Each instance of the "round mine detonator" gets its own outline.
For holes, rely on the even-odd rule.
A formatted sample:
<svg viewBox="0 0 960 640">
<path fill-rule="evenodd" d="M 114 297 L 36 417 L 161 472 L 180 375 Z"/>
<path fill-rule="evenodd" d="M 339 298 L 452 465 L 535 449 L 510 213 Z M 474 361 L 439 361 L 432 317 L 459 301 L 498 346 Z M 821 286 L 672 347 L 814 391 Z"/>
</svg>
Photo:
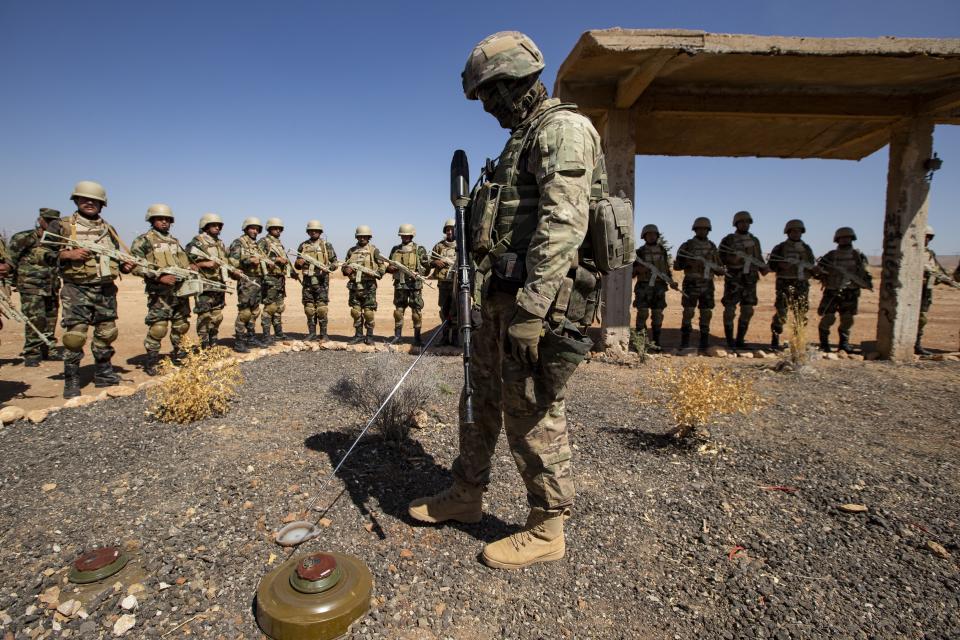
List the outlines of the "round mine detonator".
<svg viewBox="0 0 960 640">
<path fill-rule="evenodd" d="M 99 547 L 91 550 L 77 557 L 73 563 L 68 578 L 70 582 L 78 584 L 92 583 L 118 573 L 129 562 L 129 557 L 117 547 Z"/>
</svg>

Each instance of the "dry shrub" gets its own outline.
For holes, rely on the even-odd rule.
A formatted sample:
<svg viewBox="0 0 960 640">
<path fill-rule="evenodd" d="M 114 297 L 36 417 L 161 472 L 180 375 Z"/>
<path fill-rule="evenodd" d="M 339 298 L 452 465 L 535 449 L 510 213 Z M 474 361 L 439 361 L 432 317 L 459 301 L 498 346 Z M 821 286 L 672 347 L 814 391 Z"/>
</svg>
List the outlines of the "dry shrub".
<svg viewBox="0 0 960 640">
<path fill-rule="evenodd" d="M 670 413 L 676 425 L 673 434 L 679 439 L 685 438 L 695 429 L 708 426 L 715 418 L 725 415 L 738 414 L 746 415 L 759 409 L 763 404 L 761 396 L 755 391 L 754 382 L 724 367 L 713 367 L 703 363 L 694 363 L 676 368 L 669 365 L 654 381 L 652 386 L 666 395 L 665 406 Z"/>
<path fill-rule="evenodd" d="M 808 339 L 808 304 L 802 297 L 790 295 L 788 299 L 787 309 L 788 313 L 788 329 L 789 333 L 788 348 L 788 357 L 790 362 L 795 365 L 805 364 L 809 360 Z"/>
<path fill-rule="evenodd" d="M 158 372 L 165 377 L 159 384 L 147 390 L 152 413 L 163 422 L 188 423 L 224 413 L 243 380 L 238 361 L 230 359 L 231 353 L 229 349 L 219 346 L 201 350 L 196 349 L 197 341 L 191 337 L 186 337 L 182 346 L 189 352 L 179 368 L 167 360 L 161 361 Z"/>
<path fill-rule="evenodd" d="M 404 442 L 415 423 L 415 414 L 424 409 L 437 393 L 449 387 L 439 380 L 432 357 L 423 357 L 378 416 L 374 423 L 386 440 L 396 443 Z M 397 353 L 383 352 L 363 360 L 363 370 L 344 373 L 330 389 L 345 404 L 356 406 L 371 417 L 385 400 L 411 363 L 409 358 Z"/>
<path fill-rule="evenodd" d="M 645 328 L 638 330 L 631 328 L 629 338 L 630 346 L 630 350 L 636 352 L 638 355 L 640 363 L 646 363 L 648 352 L 654 347 L 653 343 L 649 342 Z"/>
</svg>

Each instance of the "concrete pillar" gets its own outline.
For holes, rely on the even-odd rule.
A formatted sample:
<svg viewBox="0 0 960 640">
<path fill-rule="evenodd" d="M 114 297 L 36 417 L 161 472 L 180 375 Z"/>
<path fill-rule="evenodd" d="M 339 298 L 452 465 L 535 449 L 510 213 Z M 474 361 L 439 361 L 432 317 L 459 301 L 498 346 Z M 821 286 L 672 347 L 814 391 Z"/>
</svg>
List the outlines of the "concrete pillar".
<svg viewBox="0 0 960 640">
<path fill-rule="evenodd" d="M 635 203 L 635 164 L 636 150 L 635 121 L 630 110 L 609 110 L 602 133 L 610 193 L 615 196 L 622 190 L 630 200 Z M 604 305 L 602 310 L 601 347 L 607 350 L 627 350 L 629 346 L 629 334 L 631 323 L 630 313 L 632 292 L 631 269 L 626 267 L 604 277 L 602 290 Z"/>
<path fill-rule="evenodd" d="M 934 124 L 927 119 L 911 119 L 894 126 L 890 143 L 882 263 L 877 330 L 877 348 L 881 357 L 897 361 L 907 361 L 912 359 L 918 323 L 923 271 L 925 229 L 927 222 L 929 185 L 926 181 L 924 163 L 932 154 Z"/>
</svg>

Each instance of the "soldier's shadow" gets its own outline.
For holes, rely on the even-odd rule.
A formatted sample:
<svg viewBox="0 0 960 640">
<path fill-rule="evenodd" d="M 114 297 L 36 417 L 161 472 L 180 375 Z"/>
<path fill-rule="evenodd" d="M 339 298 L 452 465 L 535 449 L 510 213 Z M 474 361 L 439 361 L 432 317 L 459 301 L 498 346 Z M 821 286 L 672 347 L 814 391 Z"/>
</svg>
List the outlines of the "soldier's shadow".
<svg viewBox="0 0 960 640">
<path fill-rule="evenodd" d="M 27 390 L 32 386 L 20 380 L 0 380 L 0 403 L 5 403 L 15 398 L 24 398 Z"/>
<path fill-rule="evenodd" d="M 617 427 L 600 427 L 602 431 L 622 437 L 627 446 L 634 449 L 656 452 L 661 451 L 668 453 L 691 451 L 696 447 L 693 438 L 678 439 L 669 432 L 660 432 L 646 431 L 639 428 Z"/>
<path fill-rule="evenodd" d="M 412 520 L 407 511 L 409 503 L 413 498 L 435 494 L 450 485 L 452 478 L 449 471 L 435 462 L 433 456 L 426 452 L 418 441 L 409 438 L 400 444 L 389 443 L 379 433 L 368 433 L 358 444 L 338 473 L 343 488 L 338 492 L 328 491 L 327 502 L 318 504 L 318 508 L 327 510 L 328 504 L 344 492 L 348 493 L 353 503 L 364 516 L 370 519 L 375 534 L 383 540 L 387 535 L 369 505 L 372 498 L 382 513 L 413 526 L 432 526 Z M 307 448 L 327 454 L 332 468 L 339 462 L 357 434 L 329 431 L 309 436 L 304 443 Z M 517 528 L 486 512 L 479 524 L 448 523 L 442 526 L 452 526 L 484 542 L 495 540 L 514 532 Z"/>
</svg>

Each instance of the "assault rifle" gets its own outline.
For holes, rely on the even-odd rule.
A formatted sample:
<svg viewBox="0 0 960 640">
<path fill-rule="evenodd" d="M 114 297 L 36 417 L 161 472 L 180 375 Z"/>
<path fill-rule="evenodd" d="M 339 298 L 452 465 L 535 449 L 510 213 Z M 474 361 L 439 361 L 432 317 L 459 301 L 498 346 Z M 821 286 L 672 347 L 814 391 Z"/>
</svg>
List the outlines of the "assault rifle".
<svg viewBox="0 0 960 640">
<path fill-rule="evenodd" d="M 725 274 L 726 272 L 726 268 L 711 261 L 704 257 L 698 256 L 682 251 L 678 251 L 677 256 L 690 260 L 694 260 L 700 262 L 704 265 L 704 278 L 709 279 L 712 277 L 712 273 Z"/>
<path fill-rule="evenodd" d="M 749 274 L 751 265 L 756 266 L 761 271 L 768 271 L 769 269 L 768 265 L 763 261 L 751 255 L 744 252 L 726 247 L 721 244 L 719 247 L 719 251 L 741 258 L 744 262 L 742 269 L 742 274 Z"/>
<path fill-rule="evenodd" d="M 383 275 L 376 271 L 368 268 L 358 263 L 348 261 L 343 266 L 351 267 L 354 271 L 353 278 L 354 282 L 359 283 L 361 282 L 363 273 L 379 280 Z"/>
<path fill-rule="evenodd" d="M 932 279 L 934 284 L 944 284 L 956 289 L 960 289 L 960 284 L 947 274 L 941 270 L 939 270 L 931 274 L 930 278 Z"/>
<path fill-rule="evenodd" d="M 390 265 L 395 267 L 405 275 L 420 281 L 425 285 L 431 288 L 434 288 L 433 284 L 428 281 L 425 277 L 411 270 L 405 265 L 399 262 L 383 256 L 381 254 L 381 260 Z"/>
<path fill-rule="evenodd" d="M 292 268 L 290 261 L 287 258 L 286 254 L 280 252 L 272 246 L 270 246 L 269 251 L 268 260 L 271 260 L 275 266 L 282 266 L 277 264 L 276 260 L 282 258 L 286 262 L 282 265 L 283 269 L 283 276 L 290 277 L 298 281 L 300 280 L 299 272 Z M 270 256 L 273 256 L 272 260 Z"/>
<path fill-rule="evenodd" d="M 782 262 L 796 266 L 798 271 L 798 279 L 804 279 L 804 275 L 805 271 L 814 271 L 818 266 L 814 263 L 810 263 L 800 259 L 790 258 L 771 253 L 770 255 L 770 259 Z"/>
<path fill-rule="evenodd" d="M 818 261 L 829 270 L 834 271 L 844 277 L 839 289 L 845 289 L 848 283 L 852 283 L 863 289 L 873 290 L 873 286 L 857 274 L 852 273 L 823 258 Z"/>
<path fill-rule="evenodd" d="M 288 250 L 287 253 L 289 256 L 301 259 L 316 268 L 329 273 L 333 273 L 337 270 L 337 266 L 325 266 L 317 260 L 300 252 L 293 250 Z"/>
<path fill-rule="evenodd" d="M 442 255 L 435 251 L 431 251 L 431 258 L 434 259 L 439 260 L 443 262 L 449 267 L 455 266 L 455 261 Z"/>
<path fill-rule="evenodd" d="M 8 295 L 4 287 L 0 287 L 0 314 L 24 325 L 34 332 L 51 350 L 57 346 L 48 338 L 23 314 L 14 305 Z"/>
<path fill-rule="evenodd" d="M 648 283 L 648 286 L 653 286 L 658 278 L 663 280 L 665 282 L 672 288 L 676 290 L 678 289 L 677 283 L 671 278 L 660 270 L 652 263 L 646 261 L 638 257 L 635 257 L 636 262 L 650 271 L 651 273 Z"/>
<path fill-rule="evenodd" d="M 186 282 L 193 281 L 199 283 L 208 290 L 227 291 L 224 283 L 204 278 L 195 271 L 179 267 L 172 266 L 159 268 L 146 260 L 111 247 L 107 247 L 95 242 L 70 238 L 45 231 L 41 237 L 41 242 L 48 244 L 84 249 L 92 253 L 103 256 L 122 264 L 124 263 L 133 264 L 141 270 L 141 274 L 155 278 L 165 275 L 172 275 L 176 280 Z M 199 292 L 191 290 L 187 295 L 191 295 Z"/>
<path fill-rule="evenodd" d="M 190 253 L 203 259 L 208 260 L 213 262 L 222 268 L 228 270 L 229 273 L 249 283 L 258 284 L 258 282 L 235 267 L 225 260 L 216 257 L 204 251 L 194 244 L 190 249 Z"/>
<path fill-rule="evenodd" d="M 464 150 L 456 150 L 451 161 L 451 200 L 455 210 L 455 227 L 457 258 L 458 292 L 458 321 L 463 351 L 464 384 L 463 389 L 463 421 L 466 426 L 474 424 L 472 396 L 472 387 L 470 374 L 471 348 L 472 280 L 472 271 L 469 260 L 466 231 L 466 208 L 470 202 L 469 173 L 468 159 Z"/>
</svg>

